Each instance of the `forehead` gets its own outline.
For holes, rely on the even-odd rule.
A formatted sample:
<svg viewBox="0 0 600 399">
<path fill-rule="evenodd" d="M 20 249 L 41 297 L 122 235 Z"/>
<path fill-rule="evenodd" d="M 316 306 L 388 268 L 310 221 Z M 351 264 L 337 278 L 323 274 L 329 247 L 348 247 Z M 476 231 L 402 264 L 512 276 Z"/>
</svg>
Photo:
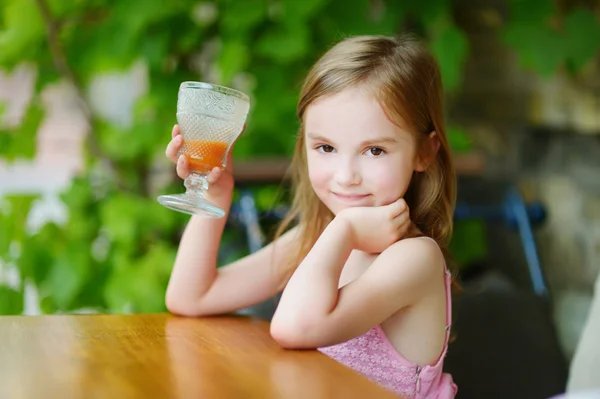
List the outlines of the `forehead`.
<svg viewBox="0 0 600 399">
<path fill-rule="evenodd" d="M 307 107 L 304 123 L 306 133 L 316 133 L 323 135 L 342 133 L 349 135 L 354 132 L 359 132 L 363 136 L 372 134 L 377 136 L 386 135 L 397 135 L 407 131 L 402 122 L 399 126 L 392 123 L 375 97 L 361 87 L 346 89 L 338 93 L 320 98 Z"/>
</svg>

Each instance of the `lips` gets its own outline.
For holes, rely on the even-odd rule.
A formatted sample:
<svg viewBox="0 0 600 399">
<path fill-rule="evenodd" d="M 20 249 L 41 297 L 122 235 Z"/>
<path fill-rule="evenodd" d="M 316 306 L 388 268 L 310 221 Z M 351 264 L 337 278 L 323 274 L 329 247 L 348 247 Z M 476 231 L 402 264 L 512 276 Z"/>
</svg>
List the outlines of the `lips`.
<svg viewBox="0 0 600 399">
<path fill-rule="evenodd" d="M 367 198 L 369 197 L 369 194 L 349 194 L 332 192 L 332 193 L 336 198 L 342 202 L 349 203 L 358 203 L 362 202 Z"/>
</svg>

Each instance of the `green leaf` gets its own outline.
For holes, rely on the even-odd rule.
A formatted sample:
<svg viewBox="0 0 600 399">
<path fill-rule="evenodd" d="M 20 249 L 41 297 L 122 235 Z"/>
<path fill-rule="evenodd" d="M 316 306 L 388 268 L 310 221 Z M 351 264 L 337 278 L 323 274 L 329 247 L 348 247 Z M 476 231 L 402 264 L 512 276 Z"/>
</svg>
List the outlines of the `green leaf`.
<svg viewBox="0 0 600 399">
<path fill-rule="evenodd" d="M 551 1 L 543 0 L 508 0 L 509 10 L 509 20 L 511 24 L 522 25 L 530 25 L 537 26 L 546 22 L 548 18 L 556 13 L 556 3 Z"/>
<path fill-rule="evenodd" d="M 234 40 L 230 40 L 224 42 L 224 43 L 218 58 L 218 64 L 221 75 L 221 79 L 224 84 L 228 84 L 235 75 L 245 70 L 250 60 L 250 52 L 246 44 L 240 41 Z"/>
<path fill-rule="evenodd" d="M 121 161 L 124 160 L 131 160 L 137 155 L 139 147 L 138 142 L 140 137 L 130 137 L 124 129 L 121 129 L 110 123 L 104 122 L 106 123 L 97 123 L 97 129 L 98 135 L 103 152 L 111 155 L 113 159 Z"/>
<path fill-rule="evenodd" d="M 165 310 L 164 297 L 166 290 L 166 283 L 175 258 L 175 250 L 162 244 L 157 244 L 151 248 L 149 252 L 139 259 L 131 259 L 128 265 L 114 271 L 107 283 L 104 294 L 110 309 L 115 312 L 157 312 Z"/>
<path fill-rule="evenodd" d="M 61 77 L 60 73 L 56 70 L 53 62 L 48 51 L 40 55 L 36 63 L 37 73 L 35 83 L 34 92 L 38 97 L 42 91 L 51 84 L 59 84 Z"/>
<path fill-rule="evenodd" d="M 579 8 L 569 13 L 565 19 L 564 31 L 565 35 L 565 52 L 567 57 L 575 70 L 578 70 L 600 53 L 600 24 L 592 12 Z"/>
<path fill-rule="evenodd" d="M 22 314 L 24 307 L 24 299 L 22 293 L 4 285 L 0 285 L 0 315 L 18 315 Z"/>
<path fill-rule="evenodd" d="M 447 91 L 451 92 L 456 90 L 460 87 L 462 80 L 463 68 L 469 54 L 469 47 L 467 38 L 465 33 L 453 24 L 448 23 L 442 28 L 436 30 L 431 42 L 432 52 L 436 57 L 440 66 L 441 74 L 444 87 Z"/>
<path fill-rule="evenodd" d="M 45 295 L 40 297 L 40 304 L 39 302 L 41 313 L 46 314 L 52 314 L 56 313 L 60 310 L 57 306 L 53 299 L 48 295 Z"/>
<path fill-rule="evenodd" d="M 27 218 L 33 202 L 38 196 L 12 195 L 0 199 L 0 257 L 4 257 L 8 260 L 9 249 L 12 242 L 20 242 L 25 239 L 27 235 L 26 226 Z"/>
<path fill-rule="evenodd" d="M 369 22 L 367 17 L 370 13 L 370 4 L 369 0 L 354 0 L 350 8 L 346 0 L 332 0 L 326 9 L 325 13 L 335 24 L 338 35 L 337 40 L 341 39 L 341 36 L 366 34 L 373 33 L 371 24 Z"/>
<path fill-rule="evenodd" d="M 472 140 L 466 132 L 461 128 L 452 124 L 447 127 L 447 136 L 449 143 L 450 147 L 454 153 L 462 153 L 467 152 L 472 149 Z"/>
<path fill-rule="evenodd" d="M 286 69 L 271 64 L 269 67 L 257 68 L 253 71 L 257 79 L 257 87 L 261 87 L 254 94 L 253 110 L 247 130 L 236 143 L 234 150 L 234 157 L 245 158 L 253 156 L 273 155 L 282 156 L 289 155 L 295 141 L 295 135 L 298 129 L 298 124 L 295 114 L 296 103 L 298 99 L 298 90 L 286 77 Z"/>
<path fill-rule="evenodd" d="M 13 66 L 20 62 L 33 58 L 44 44 L 46 39 L 43 22 L 35 2 L 33 1 L 11 0 L 3 0 L 1 7 L 0 34 L 0 64 Z"/>
<path fill-rule="evenodd" d="M 6 100 L 0 100 L 0 121 L 3 120 L 3 116 L 6 110 L 7 106 L 7 104 Z M 0 150 L 1 152 L 1 148 L 0 146 Z M 0 124 L 1 127 L 1 121 Z"/>
<path fill-rule="evenodd" d="M 271 60 L 281 64 L 288 64 L 298 60 L 307 54 L 310 49 L 310 33 L 305 25 L 298 25 L 294 27 L 282 27 L 274 28 L 268 31 L 258 41 L 256 49 L 257 53 L 266 57 Z"/>
<path fill-rule="evenodd" d="M 44 117 L 45 113 L 41 105 L 34 101 L 29 106 L 25 114 L 20 126 L 16 132 L 13 142 L 14 147 L 13 151 L 18 151 L 19 156 L 28 158 L 32 158 L 35 154 L 36 144 L 36 139 L 39 126 Z"/>
<path fill-rule="evenodd" d="M 317 14 L 326 4 L 328 0 L 282 0 L 282 7 L 284 22 L 289 25 L 294 26 L 299 22 L 305 21 Z"/>
<path fill-rule="evenodd" d="M 28 107 L 19 127 L 5 131 L 0 131 L 0 155 L 8 161 L 12 161 L 18 158 L 24 158 L 31 159 L 35 155 L 37 131 L 40 124 L 44 116 L 44 111 L 34 100 Z"/>
<path fill-rule="evenodd" d="M 64 235 L 57 225 L 52 223 L 48 223 L 42 227 L 38 233 L 25 238 L 22 242 L 23 250 L 16 262 L 16 264 L 21 274 L 22 278 L 30 279 L 37 286 L 42 285 L 46 279 L 61 245 L 61 240 L 64 240 Z"/>
<path fill-rule="evenodd" d="M 549 27 L 544 25 L 538 26 L 527 26 L 511 25 L 506 28 L 504 37 L 505 41 L 515 50 L 523 67 L 537 72 L 544 76 L 549 76 L 557 72 L 558 68 L 562 63 L 565 57 L 565 49 L 563 37 Z"/>
<path fill-rule="evenodd" d="M 90 185 L 86 179 L 80 177 L 73 179 L 69 187 L 65 192 L 61 193 L 60 198 L 71 211 L 72 212 L 80 212 L 86 208 L 91 203 L 93 198 Z"/>
<path fill-rule="evenodd" d="M 151 36 L 143 36 L 141 40 L 140 49 L 140 54 L 143 56 L 150 68 L 162 70 L 164 61 L 168 54 L 169 40 L 168 34 L 164 33 Z"/>
<path fill-rule="evenodd" d="M 68 310 L 77 307 L 74 301 L 81 289 L 85 284 L 90 271 L 90 259 L 91 257 L 89 245 L 84 242 L 72 244 L 64 253 L 57 256 L 51 267 L 49 278 L 50 292 L 50 296 L 59 309 Z"/>
<path fill-rule="evenodd" d="M 454 225 L 453 235 L 449 247 L 454 259 L 461 269 L 467 267 L 473 262 L 480 261 L 488 254 L 485 224 L 482 220 L 468 220 L 466 221 L 457 221 Z"/>
<path fill-rule="evenodd" d="M 8 158 L 8 155 L 11 154 L 12 144 L 12 139 L 13 135 L 10 131 L 2 130 L 0 128 L 0 155 L 4 158 Z"/>
<path fill-rule="evenodd" d="M 179 219 L 180 214 L 163 207 L 153 198 L 140 198 L 137 200 L 138 206 L 138 229 L 141 234 L 152 236 L 156 234 L 162 236 L 169 233 L 174 233 L 177 227 L 180 226 Z M 184 190 L 183 185 L 180 190 Z"/>
<path fill-rule="evenodd" d="M 266 19 L 268 6 L 266 0 L 246 0 L 242 1 L 232 0 L 224 1 L 221 11 L 220 24 L 225 34 L 232 33 L 239 35 L 251 29 Z"/>
<path fill-rule="evenodd" d="M 141 2 L 133 0 L 121 0 L 104 10 L 106 15 L 94 24 L 76 25 L 69 26 L 69 31 L 64 35 L 68 37 L 70 46 L 66 46 L 68 58 L 83 81 L 88 81 L 97 73 L 124 69 L 128 68 L 139 59 L 141 52 L 155 69 L 160 64 L 168 48 L 167 38 L 164 31 L 158 30 L 155 35 L 152 28 L 163 21 L 168 19 L 182 10 L 182 2 L 170 2 L 170 7 L 166 7 L 163 0 L 149 0 Z"/>
<path fill-rule="evenodd" d="M 524 68 L 536 71 L 543 76 L 548 76 L 555 73 L 565 58 L 565 46 L 564 37 L 550 27 L 548 20 L 555 11 L 555 3 L 544 0 L 525 1 L 521 0 L 511 0 L 510 5 L 510 18 L 502 33 L 502 38 L 517 54 L 521 64 Z"/>
<path fill-rule="evenodd" d="M 280 194 L 281 187 L 273 185 L 269 185 L 267 186 L 263 186 L 257 189 L 255 193 L 254 193 L 256 204 L 257 209 L 262 210 L 270 210 L 275 206 Z"/>
<path fill-rule="evenodd" d="M 104 200 L 100 205 L 100 217 L 102 225 L 110 235 L 111 239 L 128 246 L 132 245 L 137 236 L 137 229 L 136 224 L 139 213 L 138 201 L 135 197 L 124 194 L 120 194 Z"/>
<path fill-rule="evenodd" d="M 146 0 L 142 2 L 135 0 L 118 0 L 112 9 L 114 17 L 114 23 L 136 35 L 144 33 L 151 24 L 167 19 L 178 12 L 183 9 L 181 2 L 170 1 L 168 7 L 163 0 Z"/>
</svg>

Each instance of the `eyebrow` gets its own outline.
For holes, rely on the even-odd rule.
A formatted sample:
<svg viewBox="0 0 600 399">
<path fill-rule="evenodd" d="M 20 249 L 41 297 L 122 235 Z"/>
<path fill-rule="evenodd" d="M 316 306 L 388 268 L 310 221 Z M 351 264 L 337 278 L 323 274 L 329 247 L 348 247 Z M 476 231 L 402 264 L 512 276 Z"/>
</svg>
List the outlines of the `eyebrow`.
<svg viewBox="0 0 600 399">
<path fill-rule="evenodd" d="M 363 141 L 360 145 L 363 146 L 370 144 L 381 143 L 385 143 L 394 144 L 398 142 L 397 138 L 386 136 L 377 137 L 376 138 Z M 323 136 L 316 133 L 307 133 L 307 137 L 315 141 L 331 142 L 330 140 Z"/>
</svg>

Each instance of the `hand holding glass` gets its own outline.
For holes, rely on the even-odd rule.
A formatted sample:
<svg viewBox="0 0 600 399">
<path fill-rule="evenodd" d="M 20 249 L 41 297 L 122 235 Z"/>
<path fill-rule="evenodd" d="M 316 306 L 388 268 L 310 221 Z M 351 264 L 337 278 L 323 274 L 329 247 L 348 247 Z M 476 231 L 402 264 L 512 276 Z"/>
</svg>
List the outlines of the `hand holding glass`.
<svg viewBox="0 0 600 399">
<path fill-rule="evenodd" d="M 249 109 L 249 99 L 247 95 L 236 90 L 203 82 L 183 82 L 179 89 L 177 107 L 177 119 L 183 140 L 182 153 L 187 157 L 190 173 L 184 182 L 187 191 L 183 194 L 164 195 L 157 198 L 163 206 L 177 211 L 194 215 L 217 218 L 225 216 L 225 211 L 205 199 L 204 195 L 208 189 L 208 183 L 207 178 L 212 169 L 216 167 L 225 168 L 227 157 L 232 145 L 243 130 L 244 125 Z"/>
</svg>

